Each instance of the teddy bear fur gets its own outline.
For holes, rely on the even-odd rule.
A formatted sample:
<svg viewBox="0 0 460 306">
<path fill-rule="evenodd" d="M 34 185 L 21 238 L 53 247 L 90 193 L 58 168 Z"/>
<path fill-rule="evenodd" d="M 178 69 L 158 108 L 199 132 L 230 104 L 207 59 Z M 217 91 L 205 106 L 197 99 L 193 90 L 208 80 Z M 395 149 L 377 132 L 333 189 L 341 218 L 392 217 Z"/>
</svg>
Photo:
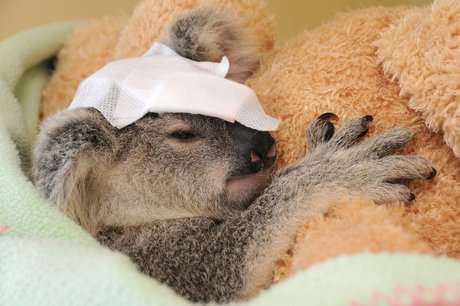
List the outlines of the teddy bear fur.
<svg viewBox="0 0 460 306">
<path fill-rule="evenodd" d="M 305 155 L 305 126 L 324 112 L 334 112 L 338 117 L 337 126 L 356 115 L 372 115 L 374 119 L 368 138 L 394 126 L 406 127 L 416 130 L 418 134 L 400 154 L 418 154 L 430 159 L 439 173 L 433 180 L 411 182 L 409 186 L 417 198 L 409 204 L 397 203 L 386 206 L 377 206 L 368 199 L 344 199 L 326 215 L 308 220 L 300 230 L 294 249 L 281 259 L 275 272 L 275 279 L 282 279 L 296 271 L 341 254 L 385 251 L 443 254 L 460 259 L 460 186 L 459 131 L 460 3 L 456 0 L 438 0 L 424 8 L 375 8 L 343 14 L 313 31 L 305 33 L 274 49 L 273 20 L 267 12 L 265 4 L 259 0 L 230 1 L 218 0 L 179 0 L 163 1 L 145 0 L 139 4 L 130 18 L 107 18 L 89 23 L 77 29 L 68 38 L 58 56 L 57 66 L 43 94 L 41 117 L 46 117 L 69 104 L 81 80 L 110 61 L 120 58 L 138 56 L 145 52 L 159 35 L 165 24 L 177 14 L 187 9 L 210 2 L 222 6 L 240 19 L 245 31 L 263 57 L 260 69 L 247 83 L 257 94 L 267 113 L 282 120 L 279 130 L 273 133 L 279 148 L 278 167 L 287 166 Z"/>
</svg>

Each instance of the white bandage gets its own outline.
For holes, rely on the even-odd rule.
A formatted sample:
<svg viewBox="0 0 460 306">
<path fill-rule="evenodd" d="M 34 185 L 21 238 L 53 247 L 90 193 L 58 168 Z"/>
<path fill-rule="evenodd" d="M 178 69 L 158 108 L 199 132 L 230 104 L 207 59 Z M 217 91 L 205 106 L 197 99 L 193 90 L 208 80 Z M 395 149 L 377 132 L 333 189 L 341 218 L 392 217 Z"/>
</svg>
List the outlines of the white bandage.
<svg viewBox="0 0 460 306">
<path fill-rule="evenodd" d="M 91 75 L 81 83 L 69 108 L 90 107 L 96 108 L 114 126 L 118 128 L 124 127 L 143 117 L 147 112 L 164 113 L 183 113 L 200 114 L 219 118 L 231 122 L 237 121 L 245 126 L 262 131 L 276 130 L 280 121 L 265 114 L 254 91 L 246 86 L 225 78 L 229 68 L 229 61 L 225 56 L 220 63 L 208 62 L 196 62 L 180 56 L 174 51 L 163 44 L 155 43 L 150 50 L 141 57 L 123 59 L 108 63 L 105 67 Z"/>
</svg>

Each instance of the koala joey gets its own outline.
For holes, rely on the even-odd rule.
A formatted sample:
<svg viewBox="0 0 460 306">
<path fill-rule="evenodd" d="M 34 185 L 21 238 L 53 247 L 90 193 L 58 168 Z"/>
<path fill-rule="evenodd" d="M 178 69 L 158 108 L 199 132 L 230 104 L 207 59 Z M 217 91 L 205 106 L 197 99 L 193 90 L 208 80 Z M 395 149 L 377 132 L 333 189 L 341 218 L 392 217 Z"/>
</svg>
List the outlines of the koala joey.
<svg viewBox="0 0 460 306">
<path fill-rule="evenodd" d="M 308 218 L 325 213 L 332 205 L 345 196 L 361 196 L 370 198 L 378 204 L 412 200 L 414 196 L 400 180 L 432 178 L 436 173 L 430 162 L 419 156 L 388 155 L 393 151 L 406 145 L 415 134 L 411 130 L 395 128 L 358 143 L 354 143 L 367 133 L 372 116 L 363 116 L 350 119 L 336 133 L 329 120 L 333 115 L 329 113 L 322 115 L 307 127 L 307 155 L 295 164 L 270 175 L 276 158 L 276 144 L 268 132 L 255 131 L 239 124 L 201 115 L 175 113 L 149 114 L 129 126 L 119 129 L 110 125 L 97 110 L 80 108 L 58 112 L 44 122 L 36 142 L 34 170 L 35 184 L 43 196 L 82 226 L 104 245 L 127 254 L 143 272 L 169 285 L 180 294 L 193 301 L 218 302 L 246 299 L 270 283 L 275 262 L 293 243 L 296 231 Z M 235 21 L 220 9 L 207 7 L 194 9 L 179 16 L 165 31 L 162 41 L 181 55 L 196 60 L 218 61 L 227 54 L 232 67 L 228 77 L 243 83 L 257 67 L 258 57 L 251 44 L 246 41 Z"/>
</svg>

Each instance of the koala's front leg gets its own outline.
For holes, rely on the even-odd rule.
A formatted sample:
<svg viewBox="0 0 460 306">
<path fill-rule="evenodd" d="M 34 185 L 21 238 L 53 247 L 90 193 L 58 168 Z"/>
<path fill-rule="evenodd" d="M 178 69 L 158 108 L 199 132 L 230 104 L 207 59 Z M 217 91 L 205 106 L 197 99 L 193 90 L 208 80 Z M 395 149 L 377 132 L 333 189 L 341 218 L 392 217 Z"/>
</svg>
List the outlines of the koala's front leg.
<svg viewBox="0 0 460 306">
<path fill-rule="evenodd" d="M 325 114 L 312 123 L 307 130 L 309 150 L 307 156 L 296 164 L 281 171 L 275 176 L 271 184 L 264 193 L 246 212 L 252 223 L 260 222 L 254 229 L 254 239 L 253 244 L 245 259 L 247 270 L 243 296 L 251 296 L 264 284 L 269 282 L 276 260 L 285 253 L 294 241 L 296 231 L 310 218 L 325 213 L 342 198 L 353 196 L 368 197 L 378 204 L 412 200 L 414 196 L 407 187 L 399 182 L 404 179 L 414 179 L 433 178 L 436 172 L 429 161 L 419 156 L 387 155 L 393 151 L 406 145 L 414 137 L 414 132 L 407 129 L 395 128 L 355 145 L 358 139 L 367 133 L 372 117 L 368 116 L 354 118 L 348 121 L 334 134 L 332 125 L 327 121 L 333 114 Z"/>
</svg>

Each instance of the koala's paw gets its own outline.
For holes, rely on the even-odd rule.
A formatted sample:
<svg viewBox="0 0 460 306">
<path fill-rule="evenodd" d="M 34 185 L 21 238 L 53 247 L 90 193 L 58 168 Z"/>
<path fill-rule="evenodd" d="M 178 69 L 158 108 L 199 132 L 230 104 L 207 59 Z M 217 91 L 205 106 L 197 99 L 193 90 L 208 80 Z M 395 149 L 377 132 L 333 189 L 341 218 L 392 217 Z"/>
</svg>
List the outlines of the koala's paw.
<svg viewBox="0 0 460 306">
<path fill-rule="evenodd" d="M 431 179 L 436 175 L 436 171 L 428 160 L 419 156 L 387 155 L 395 150 L 405 146 L 415 135 L 414 131 L 402 128 L 391 129 L 355 145 L 358 139 L 366 135 L 369 129 L 369 123 L 374 119 L 370 116 L 356 117 L 348 121 L 335 133 L 333 125 L 328 120 L 336 116 L 327 112 L 311 123 L 307 129 L 307 138 L 308 154 L 305 160 L 305 168 L 315 179 L 315 184 L 343 191 L 344 189 L 351 195 L 359 195 L 368 197 L 380 204 L 398 201 L 409 201 L 414 199 L 415 197 L 406 186 L 402 184 L 402 180 L 425 179 Z"/>
</svg>

